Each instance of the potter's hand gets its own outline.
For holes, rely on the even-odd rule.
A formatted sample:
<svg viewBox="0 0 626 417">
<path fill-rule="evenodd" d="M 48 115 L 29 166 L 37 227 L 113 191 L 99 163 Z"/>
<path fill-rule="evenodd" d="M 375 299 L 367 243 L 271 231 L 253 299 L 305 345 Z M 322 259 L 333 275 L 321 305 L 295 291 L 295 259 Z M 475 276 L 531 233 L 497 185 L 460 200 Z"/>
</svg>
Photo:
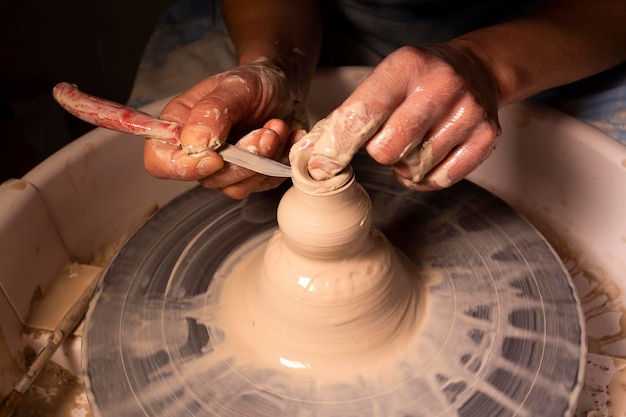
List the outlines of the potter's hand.
<svg viewBox="0 0 626 417">
<path fill-rule="evenodd" d="M 282 159 L 288 149 L 289 131 L 303 127 L 306 119 L 302 103 L 282 71 L 269 63 L 258 62 L 233 69 L 205 79 L 167 104 L 160 117 L 184 124 L 180 137 L 181 147 L 147 139 L 144 151 L 144 163 L 149 173 L 158 178 L 199 181 L 204 187 L 217 189 L 232 198 L 243 198 L 251 192 L 274 188 L 284 179 L 267 177 L 237 166 L 226 164 L 215 150 L 229 137 L 236 137 L 253 129 L 263 127 L 248 134 L 238 142 L 237 146 L 261 155 L 275 159 Z"/>
<path fill-rule="evenodd" d="M 409 189 L 424 191 L 447 187 L 463 178 L 481 163 L 494 148 L 499 132 L 497 117 L 497 90 L 489 73 L 471 56 L 446 44 L 425 48 L 403 47 L 388 56 L 325 121 L 322 129 L 314 129 L 308 139 L 316 145 L 308 166 L 311 177 L 320 180 L 329 178 L 344 168 L 363 144 L 371 156 L 380 164 L 393 164 L 395 175 Z"/>
</svg>

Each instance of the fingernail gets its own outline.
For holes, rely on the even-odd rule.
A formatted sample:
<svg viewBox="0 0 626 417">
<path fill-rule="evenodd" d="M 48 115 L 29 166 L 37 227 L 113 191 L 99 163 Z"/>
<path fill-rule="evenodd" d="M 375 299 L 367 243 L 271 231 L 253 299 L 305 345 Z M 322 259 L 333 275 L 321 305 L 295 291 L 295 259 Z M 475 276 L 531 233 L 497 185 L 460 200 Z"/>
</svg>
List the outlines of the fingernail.
<svg viewBox="0 0 626 417">
<path fill-rule="evenodd" d="M 222 159 L 215 156 L 208 156 L 201 159 L 198 163 L 196 167 L 196 171 L 199 175 L 204 176 L 208 176 L 222 169 L 224 165 L 224 161 Z"/>
<path fill-rule="evenodd" d="M 278 134 L 274 130 L 270 129 L 264 129 L 264 130 L 259 141 L 259 149 L 261 154 L 265 156 L 271 156 L 274 152 L 276 148 L 278 141 Z"/>
<path fill-rule="evenodd" d="M 221 146 L 222 140 L 214 136 L 209 129 L 204 126 L 198 125 L 189 125 L 191 126 L 186 126 L 181 135 L 181 144 L 184 151 L 190 154 L 201 152 L 208 150 L 213 150 Z"/>
</svg>

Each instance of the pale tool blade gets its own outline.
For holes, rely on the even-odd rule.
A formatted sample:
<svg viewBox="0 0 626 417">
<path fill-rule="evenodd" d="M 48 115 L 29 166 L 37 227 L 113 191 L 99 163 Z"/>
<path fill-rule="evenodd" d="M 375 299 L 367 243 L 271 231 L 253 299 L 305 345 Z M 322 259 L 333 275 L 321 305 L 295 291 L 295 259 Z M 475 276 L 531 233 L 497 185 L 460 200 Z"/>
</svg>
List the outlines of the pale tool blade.
<svg viewBox="0 0 626 417">
<path fill-rule="evenodd" d="M 266 175 L 276 177 L 291 177 L 291 167 L 274 160 L 252 153 L 229 144 L 225 144 L 216 150 L 222 157 L 225 161 L 251 170 Z"/>
</svg>

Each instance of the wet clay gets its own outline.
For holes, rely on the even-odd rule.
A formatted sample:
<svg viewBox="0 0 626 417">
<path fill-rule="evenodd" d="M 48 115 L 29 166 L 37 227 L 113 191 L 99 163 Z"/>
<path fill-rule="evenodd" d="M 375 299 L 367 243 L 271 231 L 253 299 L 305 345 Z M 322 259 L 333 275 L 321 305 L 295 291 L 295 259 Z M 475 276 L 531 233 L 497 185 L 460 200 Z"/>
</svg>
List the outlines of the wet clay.
<svg viewBox="0 0 626 417">
<path fill-rule="evenodd" d="M 438 415 L 467 417 L 505 415 L 556 416 L 574 408 L 582 377 L 584 333 L 578 324 L 583 315 L 564 269 L 542 237 L 504 204 L 466 182 L 439 193 L 413 193 L 386 179 L 383 171 L 371 159 L 360 159 L 357 179 L 371 198 L 374 225 L 415 265 L 415 277 L 392 268 L 368 279 L 352 279 L 351 274 L 333 277 L 364 250 L 378 257 L 377 231 L 367 227 L 369 204 L 361 204 L 359 187 L 341 193 L 348 181 L 299 183 L 301 171 L 295 169 L 293 189 L 237 202 L 198 187 L 169 203 L 138 231 L 111 262 L 87 319 L 82 348 L 85 353 L 84 382 L 95 415 L 154 416 L 200 415 L 223 416 L 294 416 L 395 417 Z M 357 196 L 347 211 L 352 212 L 353 227 L 342 229 L 346 222 L 328 229 L 349 241 L 341 260 L 327 258 L 322 234 L 304 242 L 284 217 L 283 204 L 309 202 L 309 193 L 339 200 L 353 192 Z M 293 252 L 293 259 L 314 258 L 309 269 L 290 269 L 283 255 L 275 264 L 271 255 L 276 248 Z M 327 220 L 322 207 L 306 210 L 314 221 Z M 358 323 L 371 329 L 369 335 L 349 326 Z M 385 314 L 390 324 L 373 321 L 377 314 Z M 413 303 L 403 290 L 417 292 L 418 301 Z M 419 321 L 423 310 L 426 317 L 411 330 L 408 319 Z M 403 264 L 402 257 L 393 251 L 385 255 Z"/>
<path fill-rule="evenodd" d="M 307 163 L 312 177 L 317 180 L 329 180 L 343 170 L 350 162 L 353 156 L 365 141 L 372 136 L 383 121 L 384 114 L 369 115 L 364 103 L 357 102 L 348 109 L 337 109 L 327 118 L 320 121 L 314 126 L 309 135 L 317 137 L 311 157 Z M 348 136 L 350 140 L 345 137 Z"/>
<path fill-rule="evenodd" d="M 350 167 L 326 181 L 316 181 L 309 176 L 306 165 L 311 150 L 304 150 L 292 156 L 294 186 L 284 195 L 278 208 L 278 228 L 265 247 L 257 248 L 251 255 L 241 260 L 224 284 L 218 315 L 218 327 L 225 331 L 224 343 L 215 350 L 231 351 L 243 367 L 258 366 L 268 369 L 291 371 L 323 381 L 376 377 L 381 369 L 387 369 L 390 362 L 397 362 L 417 333 L 426 305 L 424 285 L 413 265 L 389 243 L 382 233 L 372 226 L 371 203 L 367 193 L 355 180 Z"/>
<path fill-rule="evenodd" d="M 12 415 L 14 417 L 88 417 L 92 416 L 80 378 L 70 373 L 65 369 L 53 362 L 49 362 L 42 372 L 24 394 L 20 404 Z"/>
<path fill-rule="evenodd" d="M 329 180 L 346 167 L 362 145 L 374 136 L 381 123 L 382 114 L 369 115 L 363 103 L 356 102 L 347 110 L 337 109 L 328 117 L 319 121 L 311 130 L 305 138 L 313 143 L 313 150 L 308 165 L 311 176 L 315 179 L 321 181 Z M 400 152 L 399 160 L 408 171 L 402 177 L 398 176 L 398 180 L 409 188 L 422 181 L 429 173 L 428 181 L 443 188 L 453 184 L 450 175 L 451 164 L 441 164 L 434 173 L 430 173 L 434 165 L 432 144 L 429 140 L 419 143 L 411 143 Z M 376 137 L 377 147 L 382 146 L 380 137 Z M 367 148 L 372 151 L 370 143 Z"/>
<path fill-rule="evenodd" d="M 589 262 L 585 259 L 584 254 L 576 245 L 561 236 L 543 221 L 529 213 L 524 213 L 541 232 L 552 245 L 567 269 L 577 289 L 583 309 L 586 323 L 588 349 L 590 353 L 609 356 L 621 359 L 626 359 L 626 307 L 624 303 L 624 295 L 618 284 L 609 277 L 606 272 L 599 266 Z"/>
</svg>

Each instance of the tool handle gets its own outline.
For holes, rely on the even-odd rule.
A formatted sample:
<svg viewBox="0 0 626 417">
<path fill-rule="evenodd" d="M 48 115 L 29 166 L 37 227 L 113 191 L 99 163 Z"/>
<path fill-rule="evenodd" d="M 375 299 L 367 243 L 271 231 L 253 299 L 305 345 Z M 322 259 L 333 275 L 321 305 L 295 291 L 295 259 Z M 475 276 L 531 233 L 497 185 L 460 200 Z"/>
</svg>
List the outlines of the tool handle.
<svg viewBox="0 0 626 417">
<path fill-rule="evenodd" d="M 0 402 L 0 417 L 9 417 L 20 403 L 22 395 L 41 372 L 52 356 L 67 337 L 78 325 L 87 311 L 91 298 L 100 279 L 101 275 L 100 273 L 96 275 L 63 317 L 50 336 L 46 345 L 40 350 L 35 359 L 11 393 Z"/>
<path fill-rule="evenodd" d="M 162 120 L 140 110 L 85 93 L 79 90 L 77 86 L 63 81 L 55 86 L 52 93 L 54 98 L 65 110 L 84 121 L 96 126 L 134 135 L 157 139 L 176 145 L 180 145 L 179 139 L 182 125 L 178 123 Z"/>
<path fill-rule="evenodd" d="M 10 417 L 13 413 L 20 403 L 22 398 L 22 394 L 16 390 L 12 390 L 0 403 L 0 417 Z"/>
</svg>

